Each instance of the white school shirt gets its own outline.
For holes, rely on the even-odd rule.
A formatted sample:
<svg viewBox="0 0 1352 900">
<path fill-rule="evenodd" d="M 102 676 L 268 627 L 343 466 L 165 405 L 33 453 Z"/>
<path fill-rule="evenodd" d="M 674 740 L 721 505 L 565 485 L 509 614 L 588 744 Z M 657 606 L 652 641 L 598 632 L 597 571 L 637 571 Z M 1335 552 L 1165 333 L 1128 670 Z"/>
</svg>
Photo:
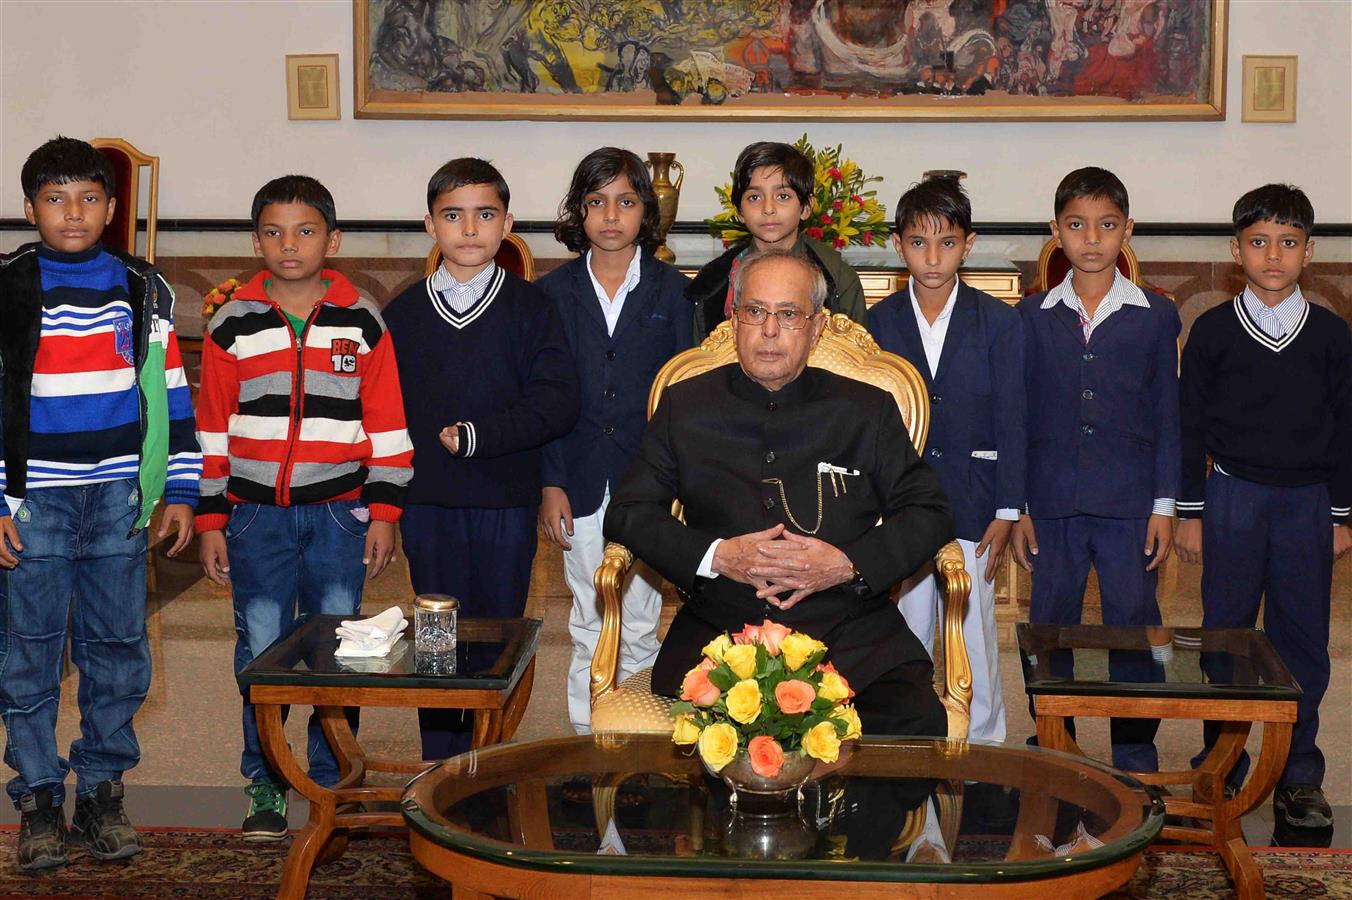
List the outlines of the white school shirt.
<svg viewBox="0 0 1352 900">
<path fill-rule="evenodd" d="M 640 263 L 641 251 L 635 246 L 634 253 L 625 276 L 614 297 L 609 297 L 592 270 L 592 251 L 588 250 L 586 256 L 586 267 L 606 324 L 608 335 L 613 334 L 627 296 L 640 281 Z"/>
</svg>

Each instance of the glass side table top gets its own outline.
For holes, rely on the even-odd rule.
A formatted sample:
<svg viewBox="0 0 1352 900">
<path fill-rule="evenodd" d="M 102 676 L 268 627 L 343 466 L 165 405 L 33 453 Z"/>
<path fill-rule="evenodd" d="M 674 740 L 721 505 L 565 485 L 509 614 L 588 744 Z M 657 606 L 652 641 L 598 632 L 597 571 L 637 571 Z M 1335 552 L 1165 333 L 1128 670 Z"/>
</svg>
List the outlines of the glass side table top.
<svg viewBox="0 0 1352 900">
<path fill-rule="evenodd" d="M 1302 692 L 1262 631 L 1251 629 L 1214 629 L 1159 627 L 1114 627 L 1098 625 L 1055 626 L 1021 622 L 1015 627 L 1028 694 L 1116 696 L 1145 696 L 1210 699 L 1296 700 Z"/>
<path fill-rule="evenodd" d="M 1159 832 L 1165 811 L 1157 797 L 1132 778 L 1086 759 L 1040 749 L 925 739 L 865 738 L 838 767 L 804 789 L 802 799 L 774 810 L 741 799 L 734 811 L 724 782 L 708 775 L 692 748 L 675 746 L 667 736 L 608 734 L 499 745 L 452 758 L 414 779 L 405 793 L 402 810 L 411 827 L 438 848 L 505 866 L 555 873 L 742 878 L 798 878 L 899 882 L 1005 882 L 1081 872 L 1115 863 L 1141 852 Z M 916 814 L 930 816 L 940 809 L 952 810 L 954 791 L 974 799 L 980 784 L 1003 797 L 1003 830 L 964 816 L 944 862 L 933 854 L 909 862 Z M 610 852 L 600 851 L 607 830 L 592 803 L 616 787 Z M 929 832 L 944 845 L 937 827 Z"/>
<path fill-rule="evenodd" d="M 506 690 L 516 681 L 534 656 L 539 640 L 542 620 L 534 618 L 498 620 L 486 619 L 459 619 L 458 642 L 453 673 L 445 660 L 438 660 L 434 670 L 416 655 L 411 624 L 387 658 L 338 658 L 333 655 L 339 643 L 334 631 L 345 617 L 330 615 L 311 616 L 289 635 L 278 640 L 247 665 L 237 676 L 240 685 L 320 685 L 336 687 L 401 687 L 455 689 Z"/>
</svg>

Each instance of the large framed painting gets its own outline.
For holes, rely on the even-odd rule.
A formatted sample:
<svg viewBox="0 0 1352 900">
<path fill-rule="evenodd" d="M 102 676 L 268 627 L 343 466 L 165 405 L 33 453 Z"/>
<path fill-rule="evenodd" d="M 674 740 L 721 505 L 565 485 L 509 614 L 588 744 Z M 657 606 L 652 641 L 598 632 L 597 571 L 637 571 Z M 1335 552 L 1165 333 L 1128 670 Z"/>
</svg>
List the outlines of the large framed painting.
<svg viewBox="0 0 1352 900">
<path fill-rule="evenodd" d="M 1227 0 L 354 0 L 356 116 L 366 118 L 797 119 L 1224 119 Z"/>
</svg>

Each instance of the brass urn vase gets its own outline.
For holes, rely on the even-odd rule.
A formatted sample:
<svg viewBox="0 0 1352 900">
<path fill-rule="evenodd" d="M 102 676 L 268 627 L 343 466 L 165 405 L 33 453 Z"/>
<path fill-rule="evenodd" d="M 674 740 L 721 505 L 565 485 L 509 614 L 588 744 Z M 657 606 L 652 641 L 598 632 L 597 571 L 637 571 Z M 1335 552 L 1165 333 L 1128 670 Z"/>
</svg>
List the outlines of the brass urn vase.
<svg viewBox="0 0 1352 900">
<path fill-rule="evenodd" d="M 648 166 L 652 169 L 652 184 L 657 200 L 660 218 L 659 227 L 659 245 L 654 252 L 656 258 L 668 263 L 674 263 L 675 255 L 666 244 L 667 235 L 675 220 L 679 201 L 680 190 L 684 176 L 684 166 L 676 160 L 673 152 L 648 152 Z M 678 170 L 677 180 L 673 183 L 670 176 L 672 168 Z"/>
</svg>

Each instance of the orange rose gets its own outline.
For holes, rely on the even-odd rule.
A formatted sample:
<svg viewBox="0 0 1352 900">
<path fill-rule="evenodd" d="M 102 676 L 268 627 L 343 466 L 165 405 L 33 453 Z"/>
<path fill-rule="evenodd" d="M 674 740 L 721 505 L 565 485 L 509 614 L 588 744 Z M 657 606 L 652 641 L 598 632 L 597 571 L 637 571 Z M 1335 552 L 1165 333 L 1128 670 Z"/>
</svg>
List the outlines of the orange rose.
<svg viewBox="0 0 1352 900">
<path fill-rule="evenodd" d="M 760 641 L 760 627 L 749 624 L 745 624 L 743 630 L 731 636 L 734 644 L 752 644 Z"/>
<path fill-rule="evenodd" d="M 709 679 L 707 671 L 701 667 L 697 667 L 689 671 L 682 684 L 681 699 L 686 700 L 697 706 L 707 707 L 712 705 L 719 699 L 721 692 Z"/>
<path fill-rule="evenodd" d="M 790 715 L 808 712 L 817 696 L 813 686 L 808 682 L 798 679 L 790 679 L 780 682 L 775 689 L 775 698 L 782 713 Z"/>
<path fill-rule="evenodd" d="M 747 750 L 749 759 L 754 772 L 763 777 L 772 778 L 779 775 L 784 761 L 784 753 L 780 744 L 772 737 L 763 735 L 750 739 Z"/>
<path fill-rule="evenodd" d="M 792 631 L 788 627 L 772 622 L 766 619 L 760 627 L 760 643 L 764 645 L 769 656 L 777 656 L 780 652 L 780 642 Z"/>
</svg>

